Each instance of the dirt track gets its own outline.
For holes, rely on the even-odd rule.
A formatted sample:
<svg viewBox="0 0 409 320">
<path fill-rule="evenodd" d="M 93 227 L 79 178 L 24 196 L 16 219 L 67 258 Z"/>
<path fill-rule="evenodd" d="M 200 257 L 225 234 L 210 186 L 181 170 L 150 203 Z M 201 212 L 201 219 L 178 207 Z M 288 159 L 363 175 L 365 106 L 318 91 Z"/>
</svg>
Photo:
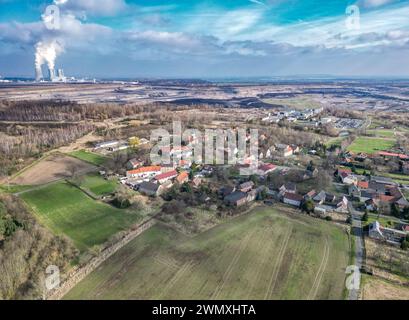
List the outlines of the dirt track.
<svg viewBox="0 0 409 320">
<path fill-rule="evenodd" d="M 10 183 L 20 185 L 39 185 L 66 178 L 70 176 L 71 172 L 75 171 L 77 173 L 85 173 L 93 170 L 97 167 L 77 159 L 59 154 L 51 155 L 31 167 L 10 181 Z"/>
</svg>

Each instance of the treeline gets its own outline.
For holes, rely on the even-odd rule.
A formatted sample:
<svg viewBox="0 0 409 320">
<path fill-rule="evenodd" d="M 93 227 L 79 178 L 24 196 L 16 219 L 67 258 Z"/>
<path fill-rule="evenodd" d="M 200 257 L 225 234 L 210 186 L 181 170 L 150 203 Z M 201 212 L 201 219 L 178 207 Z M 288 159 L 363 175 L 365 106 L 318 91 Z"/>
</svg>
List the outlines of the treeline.
<svg viewBox="0 0 409 320">
<path fill-rule="evenodd" d="M 44 282 L 46 275 L 45 271 L 48 266 L 53 265 L 58 266 L 61 274 L 67 271 L 70 263 L 78 254 L 71 243 L 67 239 L 55 236 L 38 224 L 24 205 L 17 197 L 2 194 L 0 200 L 0 300 L 15 299 L 41 299 L 44 292 Z"/>
<path fill-rule="evenodd" d="M 149 107 L 131 104 L 127 105 L 109 104 L 78 104 L 74 102 L 60 101 L 2 101 L 0 104 L 0 120 L 7 121 L 14 121 L 29 122 L 40 121 L 67 121 L 76 122 L 89 119 L 101 120 L 114 117 L 123 117 L 142 112 Z"/>
<path fill-rule="evenodd" d="M 39 156 L 43 152 L 71 143 L 93 130 L 94 126 L 92 124 L 83 123 L 79 124 L 74 124 L 39 128 L 34 126 L 10 126 L 5 129 L 3 127 L 0 132 L 0 139 L 2 143 L 0 145 L 0 173 L 5 174 L 10 174 L 18 162 L 27 158 Z"/>
<path fill-rule="evenodd" d="M 87 120 L 102 120 L 112 118 L 121 118 L 142 115 L 148 113 L 160 113 L 164 111 L 168 111 L 176 109 L 181 110 L 184 108 L 170 104 L 157 103 L 145 104 L 133 104 L 95 103 L 83 104 L 79 104 L 75 102 L 61 101 L 0 101 L 0 120 L 5 121 L 17 121 L 25 122 L 48 121 L 64 121 L 75 122 Z"/>
<path fill-rule="evenodd" d="M 33 127 L 25 127 L 19 126 L 12 129 L 8 130 L 7 134 L 3 132 L 0 132 L 1 141 L 0 148 L 1 153 L 9 157 L 23 157 L 32 155 L 42 151 L 58 147 L 72 142 L 93 130 L 93 125 L 89 124 L 79 124 L 75 125 L 63 126 L 55 128 L 44 128 L 40 129 Z"/>
</svg>

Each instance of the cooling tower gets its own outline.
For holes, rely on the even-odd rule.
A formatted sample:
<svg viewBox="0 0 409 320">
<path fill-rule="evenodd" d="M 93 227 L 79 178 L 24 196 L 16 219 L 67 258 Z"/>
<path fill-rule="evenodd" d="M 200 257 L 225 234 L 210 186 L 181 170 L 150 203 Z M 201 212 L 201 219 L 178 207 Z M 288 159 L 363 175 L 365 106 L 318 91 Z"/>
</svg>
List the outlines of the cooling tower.
<svg viewBox="0 0 409 320">
<path fill-rule="evenodd" d="M 49 68 L 49 77 L 50 81 L 53 81 L 55 78 L 55 70 L 51 68 Z"/>
<path fill-rule="evenodd" d="M 35 80 L 38 82 L 42 80 L 43 78 L 43 76 L 41 66 L 36 66 L 35 71 Z"/>
</svg>

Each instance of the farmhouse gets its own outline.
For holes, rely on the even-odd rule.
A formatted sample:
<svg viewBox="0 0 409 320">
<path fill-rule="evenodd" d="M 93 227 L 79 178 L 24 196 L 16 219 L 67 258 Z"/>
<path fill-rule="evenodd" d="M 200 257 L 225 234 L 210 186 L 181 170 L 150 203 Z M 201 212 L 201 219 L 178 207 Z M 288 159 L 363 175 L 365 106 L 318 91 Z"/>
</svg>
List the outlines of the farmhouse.
<svg viewBox="0 0 409 320">
<path fill-rule="evenodd" d="M 162 186 L 158 184 L 150 182 L 144 182 L 140 184 L 139 187 L 138 191 L 143 194 L 149 196 L 155 196 L 159 195 L 162 189 Z"/>
<path fill-rule="evenodd" d="M 148 167 L 143 167 L 133 170 L 127 171 L 127 178 L 139 178 L 143 179 L 147 178 L 151 178 L 161 173 L 161 167 L 159 166 L 146 166 Z"/>
<path fill-rule="evenodd" d="M 243 192 L 239 191 L 235 191 L 224 198 L 224 201 L 227 205 L 234 206 L 238 207 L 243 205 L 247 203 L 247 194 Z"/>
<path fill-rule="evenodd" d="M 165 183 L 165 182 L 175 178 L 179 175 L 178 174 L 176 170 L 174 170 L 169 172 L 158 174 L 160 175 L 155 176 L 154 180 L 159 183 L 161 184 Z"/>
<path fill-rule="evenodd" d="M 284 195 L 283 200 L 284 203 L 288 204 L 293 206 L 300 207 L 303 200 L 303 198 L 301 195 L 293 193 L 286 192 Z"/>
</svg>

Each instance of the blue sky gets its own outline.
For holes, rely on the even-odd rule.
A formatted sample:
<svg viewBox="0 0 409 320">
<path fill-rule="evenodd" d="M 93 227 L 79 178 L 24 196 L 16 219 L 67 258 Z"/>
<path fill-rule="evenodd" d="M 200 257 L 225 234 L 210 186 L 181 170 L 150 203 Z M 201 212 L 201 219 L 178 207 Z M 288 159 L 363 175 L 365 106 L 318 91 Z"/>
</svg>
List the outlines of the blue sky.
<svg viewBox="0 0 409 320">
<path fill-rule="evenodd" d="M 33 76 L 36 46 L 41 42 L 44 47 L 57 41 L 59 45 L 55 53 L 55 66 L 64 68 L 66 74 L 75 76 L 131 78 L 144 77 L 192 77 L 197 78 L 314 75 L 409 77 L 409 1 L 389 0 L 209 0 L 180 0 L 176 1 L 150 0 L 36 0 L 29 1 L 11 0 L 0 0 L 0 76 Z M 60 29 L 48 30 L 41 18 L 45 8 L 52 4 L 57 5 L 60 11 Z M 347 24 L 346 7 L 356 5 L 360 12 L 359 28 Z"/>
</svg>

